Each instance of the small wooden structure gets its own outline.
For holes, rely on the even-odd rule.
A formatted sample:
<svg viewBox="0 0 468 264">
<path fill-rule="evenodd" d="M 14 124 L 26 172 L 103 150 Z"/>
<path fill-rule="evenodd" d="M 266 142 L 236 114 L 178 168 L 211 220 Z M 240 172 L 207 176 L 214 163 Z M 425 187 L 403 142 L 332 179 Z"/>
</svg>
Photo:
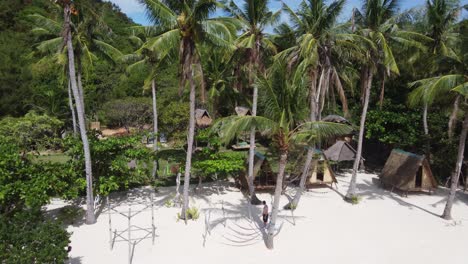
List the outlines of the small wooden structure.
<svg viewBox="0 0 468 264">
<path fill-rule="evenodd" d="M 276 182 L 276 174 L 274 174 L 268 161 L 266 157 L 262 154 L 258 152 L 255 152 L 254 161 L 254 170 L 253 174 L 254 176 L 254 184 L 256 191 L 269 190 L 274 189 Z M 248 159 L 246 165 L 246 170 L 244 175 L 240 175 L 238 179 L 238 184 L 241 189 L 248 190 L 248 181 L 247 183 L 248 176 Z"/>
<path fill-rule="evenodd" d="M 250 109 L 246 107 L 238 106 L 239 107 L 235 107 L 235 111 L 238 116 L 247 116 L 252 115 L 252 114 Z"/>
<path fill-rule="evenodd" d="M 195 112 L 196 125 L 200 128 L 205 128 L 211 125 L 213 121 L 207 110 L 203 109 L 196 109 Z"/>
<path fill-rule="evenodd" d="M 388 186 L 392 188 L 396 188 L 407 193 L 417 191 L 424 191 L 431 192 L 437 188 L 437 182 L 432 173 L 429 163 L 424 155 L 418 155 L 398 149 L 393 149 L 379 177 L 381 182 L 384 186 Z"/>
<path fill-rule="evenodd" d="M 250 144 L 249 144 L 246 142 L 240 142 L 236 144 L 231 146 L 233 150 L 248 150 L 250 148 Z"/>
<path fill-rule="evenodd" d="M 99 130 L 97 131 L 101 130 L 101 127 L 100 122 L 90 122 L 90 130 Z"/>
<path fill-rule="evenodd" d="M 322 151 L 318 149 L 314 149 L 314 159 L 312 160 L 311 169 L 309 170 L 309 174 L 306 183 L 307 187 L 311 187 L 313 186 L 337 183 L 337 181 L 334 172 L 331 167 L 327 158 Z"/>
</svg>

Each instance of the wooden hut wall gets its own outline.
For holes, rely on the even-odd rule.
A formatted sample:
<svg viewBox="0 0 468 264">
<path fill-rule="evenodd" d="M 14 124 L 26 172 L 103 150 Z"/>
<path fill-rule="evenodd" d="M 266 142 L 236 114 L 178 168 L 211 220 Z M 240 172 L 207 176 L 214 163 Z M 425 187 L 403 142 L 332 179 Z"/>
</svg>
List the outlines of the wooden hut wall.
<svg viewBox="0 0 468 264">
<path fill-rule="evenodd" d="M 420 186 L 424 189 L 430 189 L 435 188 L 437 187 L 437 183 L 434 177 L 430 168 L 430 166 L 427 160 L 424 160 L 422 164 L 422 186 Z"/>
<path fill-rule="evenodd" d="M 417 157 L 409 156 L 403 153 L 397 151 L 393 151 L 387 161 L 381 174 L 381 180 L 385 183 L 399 188 L 403 190 L 409 190 L 415 188 L 415 176 L 421 164 L 421 160 Z"/>
<path fill-rule="evenodd" d="M 329 165 L 326 161 L 320 161 L 314 160 L 313 162 L 314 169 L 311 174 L 311 175 L 308 180 L 309 185 L 310 184 L 325 183 L 333 183 L 334 181 L 334 176 L 332 171 Z M 321 169 L 323 172 L 323 181 L 319 181 L 317 178 L 318 173 Z"/>
</svg>

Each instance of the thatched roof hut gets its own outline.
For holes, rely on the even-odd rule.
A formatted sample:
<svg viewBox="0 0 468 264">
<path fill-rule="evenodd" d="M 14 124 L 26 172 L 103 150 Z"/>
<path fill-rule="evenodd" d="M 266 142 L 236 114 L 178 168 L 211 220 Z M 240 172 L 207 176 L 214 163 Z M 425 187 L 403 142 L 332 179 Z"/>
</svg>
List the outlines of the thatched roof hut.
<svg viewBox="0 0 468 264">
<path fill-rule="evenodd" d="M 356 151 L 348 142 L 341 140 L 339 140 L 333 145 L 331 147 L 324 151 L 325 156 L 330 160 L 335 161 L 348 161 L 355 160 L 356 155 Z"/>
<path fill-rule="evenodd" d="M 195 112 L 196 125 L 201 128 L 205 128 L 211 125 L 213 121 L 207 110 L 203 109 L 196 109 Z"/>
<path fill-rule="evenodd" d="M 438 186 L 437 182 L 432 173 L 429 163 L 425 157 L 398 149 L 393 149 L 379 177 L 384 186 L 389 186 L 406 192 L 413 191 L 428 191 L 430 192 Z"/>
<path fill-rule="evenodd" d="M 337 182 L 334 172 L 331 167 L 327 158 L 322 151 L 318 149 L 314 149 L 314 153 L 316 157 L 312 162 L 308 177 L 306 183 L 308 187 L 319 185 L 338 183 Z"/>
<path fill-rule="evenodd" d="M 345 118 L 341 116 L 337 115 L 329 115 L 323 118 L 322 117 L 322 121 L 326 122 L 330 122 L 344 124 L 351 125 L 351 123 Z"/>
<path fill-rule="evenodd" d="M 238 106 L 239 107 L 235 107 L 235 111 L 238 116 L 245 116 L 252 115 L 251 111 L 250 109 L 246 107 Z"/>
</svg>

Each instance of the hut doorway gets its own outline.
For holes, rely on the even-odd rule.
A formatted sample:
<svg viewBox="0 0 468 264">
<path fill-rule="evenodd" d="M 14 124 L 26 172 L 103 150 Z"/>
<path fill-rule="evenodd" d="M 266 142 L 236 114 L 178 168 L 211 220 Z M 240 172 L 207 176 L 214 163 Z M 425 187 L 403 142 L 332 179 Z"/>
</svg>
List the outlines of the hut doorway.
<svg viewBox="0 0 468 264">
<path fill-rule="evenodd" d="M 322 162 L 320 162 L 319 165 L 317 172 L 317 180 L 323 182 L 324 180 L 324 176 L 325 164 Z"/>
<path fill-rule="evenodd" d="M 423 170 L 423 166 L 420 166 L 417 172 L 415 179 L 415 187 L 417 188 L 421 188 L 422 186 Z"/>
</svg>

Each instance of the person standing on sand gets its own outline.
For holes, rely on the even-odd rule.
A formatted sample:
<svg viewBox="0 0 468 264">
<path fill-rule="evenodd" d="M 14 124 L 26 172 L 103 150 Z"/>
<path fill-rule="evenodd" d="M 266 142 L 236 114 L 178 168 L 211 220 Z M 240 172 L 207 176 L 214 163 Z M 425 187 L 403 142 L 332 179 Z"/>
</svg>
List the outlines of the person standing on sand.
<svg viewBox="0 0 468 264">
<path fill-rule="evenodd" d="M 268 207 L 266 203 L 266 201 L 264 201 L 262 202 L 264 206 L 263 209 L 262 216 L 264 224 L 264 227 L 266 227 L 268 220 L 269 213 L 268 212 Z"/>
</svg>

